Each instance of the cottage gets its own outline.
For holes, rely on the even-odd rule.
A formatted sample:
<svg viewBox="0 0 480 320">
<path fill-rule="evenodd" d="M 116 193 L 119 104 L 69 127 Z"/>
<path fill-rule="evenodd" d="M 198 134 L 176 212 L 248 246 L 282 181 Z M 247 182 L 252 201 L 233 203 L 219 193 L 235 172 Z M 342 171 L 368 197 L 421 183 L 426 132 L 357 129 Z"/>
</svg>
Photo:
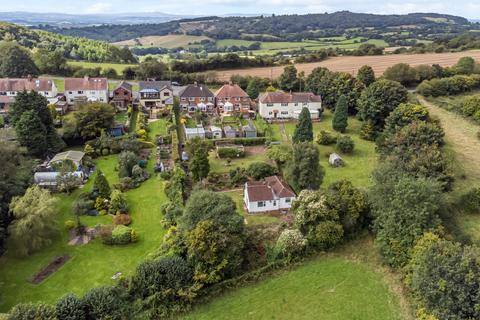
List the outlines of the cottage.
<svg viewBox="0 0 480 320">
<path fill-rule="evenodd" d="M 173 105 L 173 91 L 172 86 L 170 81 L 140 81 L 139 84 L 139 101 L 141 106 L 146 110 L 149 115 L 149 117 L 154 119 L 157 117 L 157 113 L 167 107 Z"/>
<path fill-rule="evenodd" d="M 86 76 L 83 78 L 65 78 L 65 91 L 66 101 L 71 105 L 77 105 L 88 102 L 103 102 L 107 103 L 109 99 L 108 79 L 104 78 L 91 78 Z"/>
<path fill-rule="evenodd" d="M 233 128 L 232 127 L 227 125 L 223 127 L 224 135 L 227 138 L 236 138 L 237 134 L 237 131 Z"/>
<path fill-rule="evenodd" d="M 215 94 L 215 101 L 217 109 L 219 113 L 225 113 L 240 112 L 244 114 L 248 114 L 250 110 L 251 104 L 251 100 L 247 93 L 236 84 L 229 83 L 222 86 Z"/>
<path fill-rule="evenodd" d="M 186 127 L 184 128 L 185 134 L 186 139 L 189 140 L 195 137 L 198 137 L 202 139 L 205 139 L 205 130 L 201 124 L 200 124 L 193 128 L 188 128 Z"/>
<path fill-rule="evenodd" d="M 291 207 L 292 203 L 296 196 L 292 189 L 290 187 L 284 180 L 277 176 L 266 177 L 263 181 L 250 181 L 244 184 L 244 203 L 248 213 L 252 214 L 276 211 L 288 211 Z"/>
<path fill-rule="evenodd" d="M 298 119 L 300 113 L 304 107 L 309 109 L 312 119 L 318 119 L 322 108 L 322 102 L 321 97 L 310 92 L 305 92 L 297 93 L 293 92 L 287 93 L 278 91 L 276 92 L 269 92 L 262 94 L 259 98 L 259 106 L 258 104 L 259 113 L 263 118 L 270 119 Z"/>
<path fill-rule="evenodd" d="M 343 160 L 338 154 L 334 153 L 331 153 L 329 157 L 329 164 L 334 167 L 340 167 L 344 165 L 344 161 Z"/>
<path fill-rule="evenodd" d="M 179 92 L 180 106 L 183 112 L 194 113 L 196 110 L 209 113 L 213 113 L 215 109 L 214 98 L 214 94 L 210 91 L 206 85 L 195 82 L 194 84 L 190 84 L 185 87 Z"/>
<path fill-rule="evenodd" d="M 133 91 L 132 86 L 131 84 L 124 81 L 122 81 L 113 91 L 113 96 L 112 97 L 111 104 L 116 107 L 117 110 L 122 111 L 126 111 L 129 105 L 132 105 L 133 101 Z"/>
</svg>

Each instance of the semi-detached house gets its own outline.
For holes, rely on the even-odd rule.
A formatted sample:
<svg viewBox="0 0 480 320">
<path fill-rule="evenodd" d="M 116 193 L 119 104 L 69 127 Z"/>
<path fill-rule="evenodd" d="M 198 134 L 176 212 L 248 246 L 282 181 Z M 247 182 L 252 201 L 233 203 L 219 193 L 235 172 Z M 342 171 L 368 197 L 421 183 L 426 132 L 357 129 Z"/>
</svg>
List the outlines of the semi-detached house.
<svg viewBox="0 0 480 320">
<path fill-rule="evenodd" d="M 73 105 L 89 102 L 103 102 L 108 103 L 109 97 L 108 80 L 105 78 L 91 78 L 87 76 L 83 78 L 65 78 L 65 94 L 68 104 Z"/>
<path fill-rule="evenodd" d="M 269 92 L 262 94 L 259 98 L 258 112 L 263 118 L 270 119 L 297 119 L 304 106 L 309 109 L 312 119 L 318 119 L 322 109 L 322 101 L 321 97 L 310 92 L 284 92 L 279 91 L 275 92 Z"/>
</svg>

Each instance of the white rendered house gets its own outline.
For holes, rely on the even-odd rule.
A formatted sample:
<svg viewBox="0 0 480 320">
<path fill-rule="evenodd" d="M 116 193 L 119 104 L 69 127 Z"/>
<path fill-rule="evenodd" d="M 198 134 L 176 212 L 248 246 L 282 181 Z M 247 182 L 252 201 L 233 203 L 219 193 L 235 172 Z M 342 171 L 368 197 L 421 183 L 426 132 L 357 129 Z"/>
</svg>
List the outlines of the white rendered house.
<svg viewBox="0 0 480 320">
<path fill-rule="evenodd" d="M 262 118 L 269 119 L 297 119 L 300 113 L 304 107 L 308 108 L 312 119 L 318 119 L 322 108 L 322 102 L 321 97 L 312 93 L 308 92 L 297 93 L 293 92 L 286 93 L 284 92 L 279 91 L 275 92 L 269 92 L 262 94 L 259 98 L 258 112 Z"/>
<path fill-rule="evenodd" d="M 291 207 L 292 203 L 295 199 L 296 195 L 290 187 L 284 180 L 277 176 L 266 177 L 263 181 L 250 181 L 244 184 L 244 204 L 247 212 L 251 214 L 275 211 L 288 211 Z"/>
</svg>

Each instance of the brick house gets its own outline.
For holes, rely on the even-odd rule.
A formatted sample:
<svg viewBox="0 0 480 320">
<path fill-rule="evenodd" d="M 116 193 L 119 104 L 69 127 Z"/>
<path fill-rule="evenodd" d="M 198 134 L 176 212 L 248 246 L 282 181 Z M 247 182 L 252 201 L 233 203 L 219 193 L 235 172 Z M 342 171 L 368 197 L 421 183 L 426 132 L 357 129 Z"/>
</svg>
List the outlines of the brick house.
<svg viewBox="0 0 480 320">
<path fill-rule="evenodd" d="M 198 110 L 203 112 L 212 113 L 215 111 L 215 97 L 213 93 L 209 90 L 207 86 L 203 84 L 199 84 L 195 82 L 194 84 L 187 85 L 184 89 L 179 92 L 180 106 L 184 112 L 193 113 Z"/>
<path fill-rule="evenodd" d="M 236 84 L 230 84 L 232 83 L 223 85 L 220 89 L 216 91 L 215 96 L 215 101 L 217 109 L 219 113 L 224 113 L 229 114 L 234 112 L 249 113 L 251 105 L 251 100 L 247 93 Z"/>
<path fill-rule="evenodd" d="M 113 95 L 110 103 L 118 109 L 116 110 L 122 111 L 126 111 L 129 105 L 131 105 L 133 101 L 133 91 L 132 86 L 131 84 L 124 81 L 122 81 L 113 91 L 112 93 Z"/>
</svg>

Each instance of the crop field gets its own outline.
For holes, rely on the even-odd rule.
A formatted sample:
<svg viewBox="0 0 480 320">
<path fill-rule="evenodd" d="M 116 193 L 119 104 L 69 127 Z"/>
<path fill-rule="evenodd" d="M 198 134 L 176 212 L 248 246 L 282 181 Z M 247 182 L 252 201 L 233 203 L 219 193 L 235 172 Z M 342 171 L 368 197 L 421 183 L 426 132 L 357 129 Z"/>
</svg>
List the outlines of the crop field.
<svg viewBox="0 0 480 320">
<path fill-rule="evenodd" d="M 160 47 L 170 49 L 170 48 L 185 47 L 189 46 L 189 44 L 195 42 L 199 42 L 202 40 L 210 39 L 205 36 L 201 36 L 185 35 L 176 35 L 154 36 L 149 36 L 133 39 L 123 41 L 115 43 L 117 45 L 137 46 L 156 47 Z"/>
<path fill-rule="evenodd" d="M 452 66 L 462 57 L 469 56 L 480 61 L 480 50 L 473 50 L 464 52 L 446 53 L 406 54 L 375 56 L 347 56 L 335 57 L 319 62 L 299 64 L 295 65 L 299 72 L 303 71 L 308 75 L 314 69 L 318 67 L 326 67 L 332 71 L 345 72 L 350 73 L 355 75 L 360 67 L 364 65 L 370 65 L 378 76 L 383 74 L 386 69 L 391 66 L 398 63 L 407 63 L 413 66 L 424 64 L 438 64 L 442 66 Z M 241 69 L 221 70 L 217 70 L 217 77 L 219 81 L 229 81 L 232 75 L 253 76 L 257 76 L 269 78 L 271 77 L 276 78 L 283 72 L 284 66 L 277 66 L 273 67 L 266 67 Z"/>
<path fill-rule="evenodd" d="M 115 70 L 118 74 L 122 74 L 125 68 L 130 67 L 134 67 L 137 65 L 131 64 L 125 64 L 105 63 L 87 62 L 83 61 L 68 61 L 69 66 L 77 66 L 85 68 L 95 68 L 99 67 L 103 70 L 107 68 L 111 68 Z"/>
</svg>

